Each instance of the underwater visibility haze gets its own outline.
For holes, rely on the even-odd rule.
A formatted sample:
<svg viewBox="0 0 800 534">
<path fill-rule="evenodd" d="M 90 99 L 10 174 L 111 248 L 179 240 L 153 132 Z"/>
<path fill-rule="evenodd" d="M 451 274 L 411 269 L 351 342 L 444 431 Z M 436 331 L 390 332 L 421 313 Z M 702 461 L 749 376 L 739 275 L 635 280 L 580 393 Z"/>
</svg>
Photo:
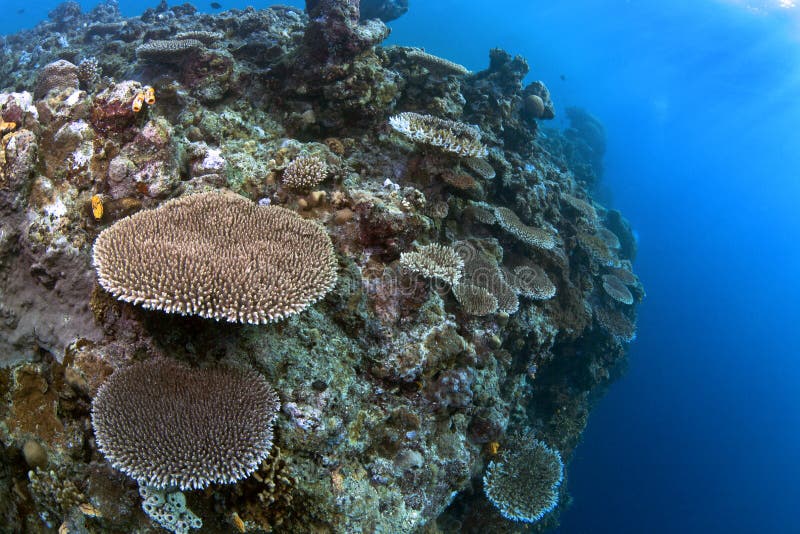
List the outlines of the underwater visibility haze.
<svg viewBox="0 0 800 534">
<path fill-rule="evenodd" d="M 300 0 L 283 3 L 232 1 L 193 3 L 3 1 L 5 26 L 0 42 L 0 532 L 260 532 L 558 533 L 798 532 L 800 324 L 800 179 L 800 9 L 792 0 L 577 0 L 573 2 L 448 0 Z"/>
</svg>

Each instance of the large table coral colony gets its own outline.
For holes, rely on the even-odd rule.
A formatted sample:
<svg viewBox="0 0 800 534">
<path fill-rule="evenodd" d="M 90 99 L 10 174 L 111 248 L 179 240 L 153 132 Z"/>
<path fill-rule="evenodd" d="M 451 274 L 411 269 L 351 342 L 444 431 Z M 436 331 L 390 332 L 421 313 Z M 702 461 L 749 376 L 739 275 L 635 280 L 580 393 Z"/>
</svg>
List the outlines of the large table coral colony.
<svg viewBox="0 0 800 534">
<path fill-rule="evenodd" d="M 0 531 L 141 532 L 156 524 L 171 532 L 504 532 L 545 530 L 555 526 L 566 498 L 565 466 L 578 442 L 593 402 L 624 367 L 627 345 L 635 335 L 635 309 L 645 292 L 632 270 L 636 242 L 621 213 L 601 207 L 589 195 L 602 173 L 603 127 L 585 111 L 570 108 L 568 130 L 540 132 L 540 121 L 554 117 L 554 106 L 543 82 L 521 83 L 528 71 L 526 60 L 492 49 L 488 68 L 477 73 L 416 48 L 379 46 L 389 32 L 383 21 L 406 12 L 404 1 L 309 0 L 305 11 L 282 7 L 201 15 L 189 4 L 148 9 L 140 17 L 122 18 L 112 0 L 85 14 L 73 1 L 60 5 L 35 29 L 4 37 L 0 60 L 0 396 Z"/>
</svg>

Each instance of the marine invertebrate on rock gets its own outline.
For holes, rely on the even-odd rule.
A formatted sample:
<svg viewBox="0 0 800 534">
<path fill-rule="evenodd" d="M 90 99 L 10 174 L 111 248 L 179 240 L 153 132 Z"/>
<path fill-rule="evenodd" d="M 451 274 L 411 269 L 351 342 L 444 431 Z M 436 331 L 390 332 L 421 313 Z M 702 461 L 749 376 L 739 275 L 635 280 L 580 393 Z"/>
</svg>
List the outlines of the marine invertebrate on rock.
<svg viewBox="0 0 800 534">
<path fill-rule="evenodd" d="M 559 198 L 566 204 L 576 211 L 588 221 L 593 224 L 599 218 L 596 210 L 588 201 L 566 193 L 562 193 Z"/>
<path fill-rule="evenodd" d="M 299 192 L 306 192 L 312 189 L 326 179 L 328 170 L 325 161 L 315 156 L 301 156 L 291 161 L 287 166 L 283 173 L 282 181 L 289 189 Z"/>
<path fill-rule="evenodd" d="M 58 60 L 44 66 L 38 76 L 36 86 L 34 90 L 34 98 L 40 99 L 47 95 L 51 90 L 71 88 L 77 89 L 79 86 L 79 70 L 77 66 L 66 60 Z"/>
<path fill-rule="evenodd" d="M 431 71 L 446 75 L 466 75 L 470 72 L 466 67 L 441 57 L 430 54 L 421 49 L 412 47 L 406 50 L 406 56 Z"/>
<path fill-rule="evenodd" d="M 389 118 L 389 123 L 393 128 L 416 142 L 431 145 L 463 157 L 484 157 L 488 154 L 488 150 L 481 142 L 481 131 L 477 126 L 412 112 L 404 112 Z"/>
<path fill-rule="evenodd" d="M 222 32 L 196 30 L 194 31 L 188 31 L 180 32 L 175 35 L 175 39 L 180 41 L 185 40 L 195 40 L 199 41 L 205 45 L 212 45 L 223 40 L 225 36 Z"/>
<path fill-rule="evenodd" d="M 607 274 L 602 276 L 602 285 L 605 292 L 616 301 L 626 305 L 631 305 L 634 301 L 633 295 L 621 280 L 613 275 Z"/>
<path fill-rule="evenodd" d="M 12 131 L 17 128 L 17 124 L 14 122 L 7 122 L 0 118 L 0 134 L 4 134 L 4 133 Z"/>
<path fill-rule="evenodd" d="M 131 104 L 131 108 L 134 113 L 139 113 L 141 110 L 145 101 L 145 95 L 144 91 L 139 91 L 134 97 Z"/>
<path fill-rule="evenodd" d="M 481 177 L 488 180 L 493 178 L 497 175 L 495 170 L 484 158 L 465 158 L 464 163 L 473 171 Z"/>
<path fill-rule="evenodd" d="M 505 207 L 495 207 L 495 215 L 500 226 L 521 241 L 529 245 L 546 250 L 550 250 L 554 248 L 556 244 L 554 237 L 548 231 L 526 225 L 513 211 Z"/>
<path fill-rule="evenodd" d="M 272 448 L 272 425 L 279 407 L 278 397 L 262 376 L 254 371 L 222 366 L 213 368 L 194 369 L 176 361 L 158 358 L 144 361 L 116 371 L 100 388 L 92 403 L 92 424 L 99 449 L 112 466 L 132 477 L 141 485 L 161 489 L 178 487 L 182 490 L 201 489 L 212 483 L 233 483 L 255 471 Z"/>
<path fill-rule="evenodd" d="M 470 175 L 465 173 L 457 173 L 447 170 L 440 175 L 443 181 L 453 188 L 468 195 L 475 197 L 479 197 L 483 196 L 483 189 L 479 183 Z"/>
<path fill-rule="evenodd" d="M 96 194 L 91 197 L 91 203 L 92 213 L 95 219 L 98 220 L 102 219 L 104 213 L 104 209 L 102 197 Z"/>
<path fill-rule="evenodd" d="M 513 271 L 505 273 L 506 280 L 514 289 L 519 294 L 526 297 L 538 300 L 547 300 L 555 296 L 556 292 L 556 287 L 541 267 L 537 265 L 521 265 L 514 268 Z"/>
<path fill-rule="evenodd" d="M 538 521 L 557 506 L 559 488 L 563 479 L 564 466 L 559 452 L 549 447 L 543 442 L 526 435 L 515 437 L 502 449 L 497 458 L 490 462 L 483 480 L 485 494 L 503 516 L 511 520 L 532 523 Z"/>
<path fill-rule="evenodd" d="M 98 60 L 93 56 L 85 58 L 79 62 L 77 75 L 80 82 L 83 84 L 84 88 L 90 88 L 101 79 L 101 69 Z"/>
<path fill-rule="evenodd" d="M 199 50 L 204 47 L 202 42 L 196 39 L 174 39 L 172 40 L 151 40 L 137 47 L 136 52 L 137 58 L 144 61 L 167 63 L 180 63 L 190 54 Z"/>
<path fill-rule="evenodd" d="M 322 227 L 289 210 L 274 206 L 260 206 L 235 194 L 211 192 L 187 196 L 169 201 L 154 210 L 142 211 L 118 221 L 99 235 L 94 245 L 93 261 L 101 286 L 119 299 L 151 309 L 229 321 L 256 324 L 274 322 L 300 312 L 323 297 L 335 285 L 337 262 L 331 241 Z"/>
<path fill-rule="evenodd" d="M 498 307 L 498 299 L 486 289 L 469 283 L 459 283 L 453 287 L 452 291 L 456 299 L 467 314 L 479 316 L 492 314 L 496 312 Z"/>
<path fill-rule="evenodd" d="M 492 225 L 497 223 L 497 219 L 494 212 L 494 207 L 484 202 L 472 202 L 464 209 L 464 213 L 484 224 Z"/>
<path fill-rule="evenodd" d="M 594 314 L 597 324 L 612 336 L 617 341 L 621 343 L 628 343 L 634 340 L 636 336 L 636 328 L 634 322 L 629 319 L 620 309 L 601 306 L 594 307 Z"/>
<path fill-rule="evenodd" d="M 608 248 L 615 251 L 619 250 L 621 246 L 619 239 L 614 233 L 607 229 L 603 227 L 599 227 L 596 231 L 597 236 L 604 241 Z"/>
<path fill-rule="evenodd" d="M 143 500 L 142 508 L 148 516 L 165 529 L 177 534 L 186 534 L 190 529 L 200 529 L 203 524 L 202 520 L 187 507 L 185 495 L 179 491 L 166 491 L 146 486 L 140 486 L 139 492 Z"/>
<path fill-rule="evenodd" d="M 417 251 L 402 253 L 399 260 L 401 265 L 407 269 L 428 278 L 434 278 L 442 280 L 453 286 L 461 279 L 464 264 L 463 260 L 452 247 L 434 243 L 420 247 Z"/>
<path fill-rule="evenodd" d="M 145 103 L 149 105 L 154 105 L 156 101 L 154 88 L 148 85 L 143 87 L 144 99 Z"/>
<path fill-rule="evenodd" d="M 480 250 L 470 241 L 457 242 L 456 249 L 464 261 L 464 274 L 462 283 L 468 284 L 482 288 L 491 294 L 497 301 L 496 312 L 512 314 L 518 310 L 519 303 L 516 293 L 506 281 L 495 258 Z M 456 295 L 457 300 L 462 300 Z"/>
</svg>

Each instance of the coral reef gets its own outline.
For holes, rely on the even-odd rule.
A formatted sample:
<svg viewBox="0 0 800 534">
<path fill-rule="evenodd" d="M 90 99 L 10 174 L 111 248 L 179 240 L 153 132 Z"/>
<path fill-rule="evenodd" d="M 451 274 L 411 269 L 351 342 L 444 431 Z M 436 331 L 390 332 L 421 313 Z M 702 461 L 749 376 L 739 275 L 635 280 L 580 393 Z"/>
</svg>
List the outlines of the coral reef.
<svg viewBox="0 0 800 534">
<path fill-rule="evenodd" d="M 586 112 L 568 110 L 566 131 L 539 129 L 556 111 L 544 82 L 522 83 L 530 68 L 523 58 L 492 49 L 487 68 L 476 72 L 413 47 L 380 46 L 389 29 L 382 22 L 405 12 L 406 1 L 308 0 L 305 11 L 285 6 L 199 14 L 190 4 L 160 4 L 135 17 L 123 17 L 112 0 L 84 13 L 74 1 L 60 5 L 39 26 L 2 38 L 0 71 L 0 521 L 15 532 L 187 532 L 200 525 L 207 532 L 507 532 L 551 529 L 569 502 L 567 484 L 542 486 L 537 498 L 519 504 L 504 475 L 560 453 L 567 468 L 594 403 L 622 372 L 645 289 L 633 270 L 637 244 L 629 221 L 591 196 L 602 175 L 603 127 Z M 198 452 L 183 463 L 177 449 Z M 542 515 L 533 525 L 513 521 Z"/>
</svg>

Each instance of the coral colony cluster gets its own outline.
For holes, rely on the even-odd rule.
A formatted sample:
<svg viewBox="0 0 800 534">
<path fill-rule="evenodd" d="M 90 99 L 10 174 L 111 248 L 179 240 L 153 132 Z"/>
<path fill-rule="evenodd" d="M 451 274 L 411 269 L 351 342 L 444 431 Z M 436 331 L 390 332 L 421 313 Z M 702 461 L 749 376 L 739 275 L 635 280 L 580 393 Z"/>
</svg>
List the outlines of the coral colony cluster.
<svg viewBox="0 0 800 534">
<path fill-rule="evenodd" d="M 630 226 L 620 213 L 603 207 L 590 196 L 602 174 L 603 126 L 582 109 L 569 108 L 564 132 L 542 127 L 556 112 L 543 82 L 523 83 L 528 63 L 501 50 L 490 51 L 488 68 L 475 72 L 416 48 L 383 45 L 389 21 L 409 9 L 403 0 L 308 0 L 305 10 L 282 7 L 202 14 L 189 4 L 156 6 L 133 18 L 123 18 L 112 0 L 85 14 L 74 1 L 62 4 L 34 29 L 3 37 L 0 49 L 0 528 L 3 532 L 343 532 L 515 532 L 548 530 L 568 503 L 568 464 L 594 402 L 622 370 L 644 289 L 631 268 L 637 250 Z"/>
</svg>

